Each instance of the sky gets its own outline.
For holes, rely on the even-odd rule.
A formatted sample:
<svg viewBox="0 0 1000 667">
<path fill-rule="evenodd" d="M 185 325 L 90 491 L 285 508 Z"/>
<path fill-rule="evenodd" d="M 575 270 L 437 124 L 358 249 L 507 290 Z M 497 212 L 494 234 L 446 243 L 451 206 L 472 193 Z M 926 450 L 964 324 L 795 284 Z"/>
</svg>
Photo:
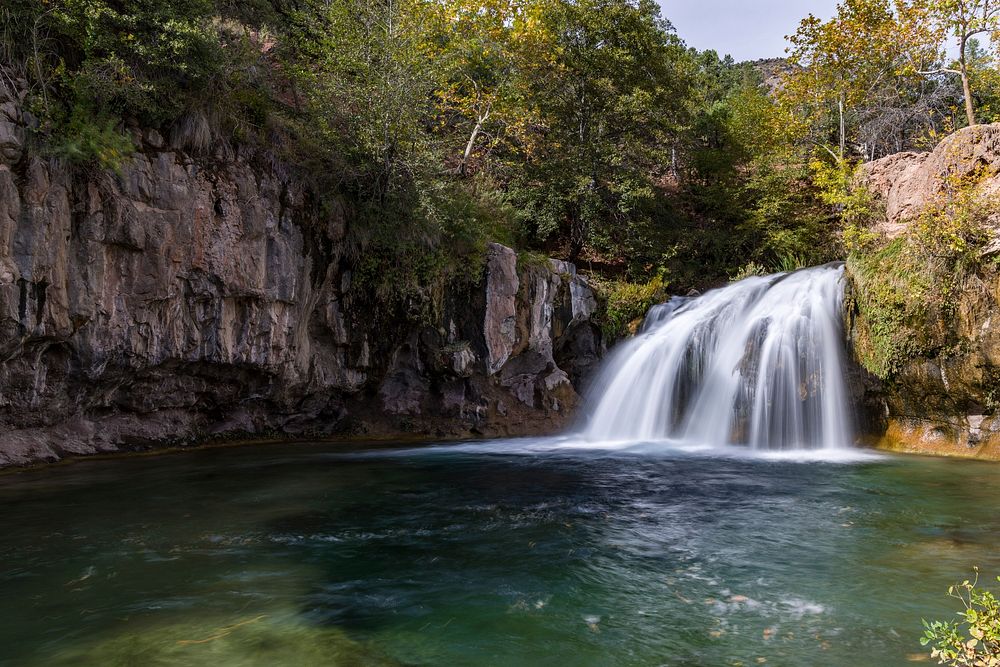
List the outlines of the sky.
<svg viewBox="0 0 1000 667">
<path fill-rule="evenodd" d="M 835 12 L 837 0 L 659 0 L 663 16 L 672 22 L 678 34 L 687 44 L 700 50 L 714 49 L 722 56 L 730 54 L 738 61 L 785 56 L 785 36 L 794 33 L 801 19 L 810 13 L 824 19 L 830 18 Z"/>
</svg>

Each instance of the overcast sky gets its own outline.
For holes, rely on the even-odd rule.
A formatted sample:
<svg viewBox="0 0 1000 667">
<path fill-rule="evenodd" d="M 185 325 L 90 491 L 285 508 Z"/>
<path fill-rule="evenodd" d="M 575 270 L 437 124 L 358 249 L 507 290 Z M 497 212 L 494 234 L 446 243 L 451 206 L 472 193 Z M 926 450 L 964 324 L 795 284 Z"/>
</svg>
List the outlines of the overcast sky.
<svg viewBox="0 0 1000 667">
<path fill-rule="evenodd" d="M 689 45 L 701 50 L 714 49 L 721 55 L 729 54 L 739 61 L 783 56 L 786 45 L 785 36 L 794 33 L 801 19 L 810 13 L 825 19 L 832 17 L 838 0 L 659 0 L 665 17 L 673 23 L 680 37 Z"/>
</svg>

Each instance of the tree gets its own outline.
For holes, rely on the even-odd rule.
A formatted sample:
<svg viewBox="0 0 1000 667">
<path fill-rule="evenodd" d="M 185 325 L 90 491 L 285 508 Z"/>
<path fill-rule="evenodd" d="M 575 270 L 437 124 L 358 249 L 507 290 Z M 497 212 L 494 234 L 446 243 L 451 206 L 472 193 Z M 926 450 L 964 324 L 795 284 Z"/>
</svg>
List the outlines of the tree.
<svg viewBox="0 0 1000 667">
<path fill-rule="evenodd" d="M 943 34 L 950 35 L 955 39 L 958 50 L 958 61 L 952 66 L 920 71 L 921 74 L 930 75 L 941 73 L 957 74 L 961 78 L 967 122 L 970 126 L 976 124 L 976 118 L 970 71 L 970 43 L 977 35 L 986 34 L 995 35 L 1000 29 L 1000 0 L 914 0 L 912 7 L 915 20 L 925 19 L 932 21 Z"/>
<path fill-rule="evenodd" d="M 1000 120 L 1000 71 L 995 53 L 991 50 L 983 47 L 978 39 L 970 39 L 967 48 L 967 63 L 970 82 L 976 109 L 976 118 L 979 122 L 992 123 Z"/>
<path fill-rule="evenodd" d="M 451 171 L 465 177 L 482 141 L 489 148 L 494 148 L 505 142 L 520 142 L 533 121 L 534 107 L 523 96 L 526 82 L 543 64 L 554 48 L 553 39 L 541 17 L 548 2 L 536 0 L 453 0 L 448 3 L 426 4 L 424 9 L 438 14 L 436 33 L 426 33 L 425 40 L 428 56 L 438 62 L 439 76 L 435 92 L 441 132 L 454 134 L 459 158 L 447 157 L 447 162 L 457 161 Z"/>
<path fill-rule="evenodd" d="M 928 77 L 927 70 L 941 59 L 940 34 L 928 25 L 925 14 L 902 2 L 893 5 L 890 0 L 844 0 L 831 20 L 824 22 L 811 15 L 802 21 L 796 33 L 790 37 L 790 60 L 793 66 L 782 93 L 785 103 L 796 110 L 813 144 L 824 147 L 837 161 L 849 157 L 849 146 L 868 159 L 907 148 L 922 134 L 934 130 L 937 120 L 946 114 L 953 93 L 946 82 L 937 77 Z M 827 147 L 830 137 L 837 148 L 836 152 Z"/>
<path fill-rule="evenodd" d="M 288 67 L 304 96 L 306 105 L 324 144 L 335 149 L 355 167 L 353 187 L 364 200 L 382 206 L 396 193 L 406 190 L 428 167 L 431 137 L 424 130 L 425 119 L 433 116 L 432 94 L 437 76 L 424 48 L 423 34 L 431 18 L 421 11 L 420 0 L 342 0 L 318 6 L 302 17 L 292 42 L 297 46 L 296 60 Z"/>
<path fill-rule="evenodd" d="M 512 200 L 540 242 L 556 234 L 568 243 L 567 256 L 577 259 L 586 247 L 609 250 L 640 242 L 651 222 L 650 211 L 655 206 L 657 185 L 670 161 L 670 151 L 682 130 L 693 79 L 693 66 L 685 48 L 652 0 L 558 0 L 543 14 L 547 29 L 554 37 L 553 51 L 544 66 L 525 78 L 524 102 L 536 107 L 538 123 L 508 162 Z"/>
</svg>

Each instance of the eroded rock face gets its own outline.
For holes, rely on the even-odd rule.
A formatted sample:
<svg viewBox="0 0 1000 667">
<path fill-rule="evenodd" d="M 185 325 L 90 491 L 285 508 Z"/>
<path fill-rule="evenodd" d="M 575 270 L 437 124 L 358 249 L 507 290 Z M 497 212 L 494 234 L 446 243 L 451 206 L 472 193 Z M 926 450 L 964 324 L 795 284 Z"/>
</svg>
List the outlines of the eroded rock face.
<svg viewBox="0 0 1000 667">
<path fill-rule="evenodd" d="M 865 164 L 860 175 L 861 182 L 879 196 L 886 206 L 886 217 L 880 228 L 891 239 L 905 232 L 908 222 L 912 220 L 943 190 L 946 178 L 966 179 L 970 177 L 982 178 L 981 195 L 994 196 L 1000 192 L 1000 124 L 971 126 L 958 131 L 947 137 L 930 153 L 905 152 L 893 155 Z"/>
<path fill-rule="evenodd" d="M 880 380 L 858 368 L 853 382 L 863 414 L 869 441 L 877 446 L 898 451 L 1000 459 L 1000 272 L 987 262 L 975 275 L 964 276 L 951 302 L 940 308 L 929 309 L 924 320 L 906 325 L 918 328 L 926 353 L 907 360 L 887 380 Z M 945 139 L 931 154 L 904 153 L 879 160 L 866 167 L 866 183 L 886 201 L 887 214 L 883 229 L 892 237 L 904 234 L 913 218 L 942 191 L 947 177 L 975 177 L 981 196 L 1000 196 L 1000 124 L 969 127 Z M 872 326 L 858 311 L 847 312 L 851 340 L 867 337 Z M 848 263 L 849 290 L 865 290 L 865 281 L 852 275 L 852 262 Z"/>
<path fill-rule="evenodd" d="M 487 258 L 486 295 L 486 312 L 483 326 L 486 340 L 487 352 L 487 370 L 490 375 L 497 373 L 510 357 L 516 342 L 516 298 L 520 286 L 517 268 L 517 255 L 512 249 L 493 243 L 489 248 Z"/>
<path fill-rule="evenodd" d="M 1000 320 L 995 316 L 1000 310 L 1000 278 L 994 272 L 988 280 L 967 285 L 958 295 L 953 309 L 934 315 L 922 325 L 935 332 L 940 344 L 933 353 L 907 360 L 890 379 L 882 381 L 867 375 L 860 397 L 867 410 L 870 441 L 877 446 L 898 451 L 1000 459 L 1000 416 L 996 413 L 1000 403 Z M 851 334 L 855 337 L 863 334 L 861 329 L 871 325 L 862 318 L 852 321 Z"/>
<path fill-rule="evenodd" d="M 210 436 L 362 434 L 389 435 L 404 431 L 444 436 L 541 432 L 563 426 L 577 400 L 571 381 L 580 382 L 602 351 L 599 330 L 589 319 L 596 302 L 592 291 L 571 265 L 524 267 L 512 249 L 492 245 L 481 284 L 447 287 L 438 321 L 402 322 L 393 329 L 373 329 L 371 314 L 350 289 L 351 270 L 341 251 L 349 220 L 343 211 L 324 208 L 280 164 L 262 155 L 225 147 L 226 159 L 197 160 L 167 143 L 157 131 L 140 132 L 142 148 L 117 174 L 72 168 L 33 154 L 24 144 L 26 127 L 15 97 L 0 90 L 0 354 L 0 465 L 21 464 L 79 454 L 194 441 Z"/>
</svg>

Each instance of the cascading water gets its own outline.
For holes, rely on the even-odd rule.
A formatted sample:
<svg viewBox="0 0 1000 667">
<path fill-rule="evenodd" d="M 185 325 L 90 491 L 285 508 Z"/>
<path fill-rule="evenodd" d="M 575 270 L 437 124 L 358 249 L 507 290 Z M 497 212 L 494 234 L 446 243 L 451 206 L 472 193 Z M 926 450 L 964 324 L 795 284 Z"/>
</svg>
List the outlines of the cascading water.
<svg viewBox="0 0 1000 667">
<path fill-rule="evenodd" d="M 842 370 L 842 265 L 835 264 L 772 276 L 750 278 L 695 298 L 677 299 L 653 308 L 639 334 L 613 354 L 592 390 L 584 436 L 589 440 L 646 441 L 669 439 L 708 445 L 746 445 L 755 450 L 835 449 L 851 446 L 852 438 L 851 416 Z"/>
</svg>

